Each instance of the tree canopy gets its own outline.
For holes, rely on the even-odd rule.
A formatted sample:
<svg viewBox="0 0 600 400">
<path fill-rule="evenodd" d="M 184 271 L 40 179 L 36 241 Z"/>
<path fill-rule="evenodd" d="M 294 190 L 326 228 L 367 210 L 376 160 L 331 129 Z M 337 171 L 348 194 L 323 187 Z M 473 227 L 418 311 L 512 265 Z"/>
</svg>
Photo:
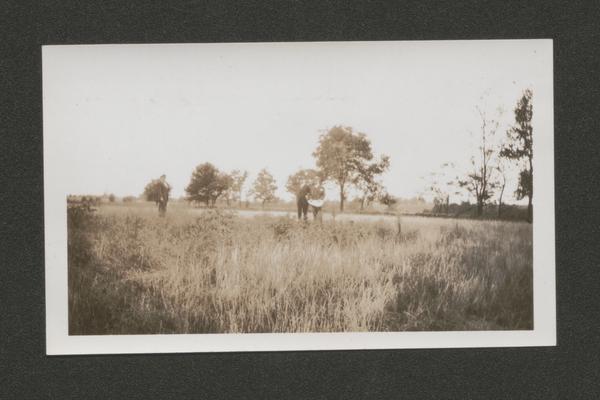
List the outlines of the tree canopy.
<svg viewBox="0 0 600 400">
<path fill-rule="evenodd" d="M 234 201 L 238 201 L 241 208 L 243 186 L 248 176 L 248 171 L 233 170 L 230 175 L 232 180 L 232 184 L 230 188 L 231 196 Z"/>
<path fill-rule="evenodd" d="M 197 166 L 193 172 L 189 183 L 185 190 L 186 191 L 188 200 L 198 202 L 204 203 L 208 206 L 214 205 L 217 199 L 232 186 L 233 180 L 229 175 L 218 170 L 215 166 L 210 163 L 205 163 Z"/>
<path fill-rule="evenodd" d="M 500 156 L 510 159 L 519 161 L 524 160 L 524 165 L 519 174 L 519 180 L 518 187 L 515 194 L 518 199 L 522 199 L 528 196 L 528 221 L 532 221 L 533 170 L 533 138 L 532 133 L 533 129 L 531 124 L 533 112 L 532 103 L 532 91 L 527 89 L 518 101 L 514 110 L 515 120 L 515 125 L 507 131 L 507 143 L 500 152 Z"/>
<path fill-rule="evenodd" d="M 262 169 L 258 174 L 256 178 L 250 191 L 250 193 L 256 200 L 261 202 L 263 205 L 267 202 L 272 201 L 276 199 L 275 194 L 277 187 L 276 182 L 274 178 L 266 169 Z"/>
<path fill-rule="evenodd" d="M 393 196 L 386 192 L 382 192 L 380 195 L 379 200 L 381 203 L 389 207 L 391 207 L 397 203 L 397 199 Z"/>
<path fill-rule="evenodd" d="M 347 190 L 349 186 L 359 181 L 361 172 L 368 170 L 368 163 L 373 159 L 373 155 L 370 141 L 364 133 L 358 132 L 354 132 L 352 127 L 338 126 L 333 127 L 328 131 L 320 136 L 318 146 L 312 155 L 316 158 L 316 163 L 324 178 L 334 182 L 338 185 L 340 193 L 340 211 L 344 209 L 344 201 L 347 196 Z"/>
<path fill-rule="evenodd" d="M 364 162 L 358 164 L 357 174 L 354 177 L 352 182 L 356 189 L 360 192 L 361 210 L 364 208 L 365 203 L 369 203 L 375 200 L 383 193 L 384 189 L 383 184 L 377 180 L 377 176 L 380 175 L 389 169 L 390 162 L 389 157 L 384 155 L 379 161 L 368 163 Z"/>
<path fill-rule="evenodd" d="M 320 187 L 322 180 L 321 176 L 317 170 L 311 169 L 301 169 L 294 174 L 288 177 L 286 185 L 286 190 L 292 194 L 297 195 L 304 186 L 307 186 L 313 189 Z"/>
</svg>

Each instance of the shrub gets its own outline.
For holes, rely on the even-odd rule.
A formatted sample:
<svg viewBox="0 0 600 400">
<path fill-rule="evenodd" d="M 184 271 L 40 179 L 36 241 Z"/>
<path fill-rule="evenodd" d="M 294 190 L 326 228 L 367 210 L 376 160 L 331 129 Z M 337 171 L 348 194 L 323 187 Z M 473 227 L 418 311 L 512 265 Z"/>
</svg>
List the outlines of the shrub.
<svg viewBox="0 0 600 400">
<path fill-rule="evenodd" d="M 270 224 L 273 231 L 275 238 L 279 240 L 284 239 L 289 239 L 292 235 L 293 230 L 296 228 L 297 224 L 294 220 L 284 217 L 280 217 Z"/>
</svg>

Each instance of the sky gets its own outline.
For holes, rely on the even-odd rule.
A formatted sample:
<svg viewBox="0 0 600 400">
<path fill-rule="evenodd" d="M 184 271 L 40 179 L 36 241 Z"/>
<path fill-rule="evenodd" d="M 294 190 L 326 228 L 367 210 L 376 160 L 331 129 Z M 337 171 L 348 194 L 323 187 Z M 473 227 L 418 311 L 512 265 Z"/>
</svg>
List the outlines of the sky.
<svg viewBox="0 0 600 400">
<path fill-rule="evenodd" d="M 273 174 L 278 184 L 277 196 L 288 200 L 292 196 L 284 190 L 287 177 L 301 168 L 315 168 L 313 154 L 321 134 L 336 125 L 350 126 L 370 137 L 375 155 L 388 154 L 391 167 L 381 178 L 389 193 L 406 199 L 423 194 L 429 176 L 447 162 L 454 163 L 459 174 L 466 170 L 482 123 L 476 106 L 501 122 L 495 140 L 501 140 L 514 120 L 513 108 L 526 88 L 534 92 L 534 136 L 553 133 L 535 131 L 536 109 L 552 113 L 552 43 L 548 40 L 510 41 L 354 42 L 221 44 L 48 46 L 43 48 L 44 132 L 45 162 L 55 164 L 67 194 L 140 195 L 148 181 L 165 173 L 175 196 L 182 196 L 195 166 L 209 161 L 222 170 L 249 170 L 248 188 L 263 167 Z M 504 200 L 513 203 L 518 169 L 511 169 Z M 330 187 L 328 197 L 336 196 Z"/>
</svg>

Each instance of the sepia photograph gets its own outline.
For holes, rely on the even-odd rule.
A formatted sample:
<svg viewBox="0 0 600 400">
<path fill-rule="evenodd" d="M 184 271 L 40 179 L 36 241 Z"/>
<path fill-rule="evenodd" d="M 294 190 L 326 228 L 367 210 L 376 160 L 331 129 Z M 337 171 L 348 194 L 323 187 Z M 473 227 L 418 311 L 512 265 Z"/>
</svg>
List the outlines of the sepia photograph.
<svg viewBox="0 0 600 400">
<path fill-rule="evenodd" d="M 415 41 L 43 46 L 44 175 L 46 242 L 46 315 L 49 354 L 152 352 L 288 350 L 555 345 L 552 40 L 484 40 L 480 41 Z"/>
</svg>

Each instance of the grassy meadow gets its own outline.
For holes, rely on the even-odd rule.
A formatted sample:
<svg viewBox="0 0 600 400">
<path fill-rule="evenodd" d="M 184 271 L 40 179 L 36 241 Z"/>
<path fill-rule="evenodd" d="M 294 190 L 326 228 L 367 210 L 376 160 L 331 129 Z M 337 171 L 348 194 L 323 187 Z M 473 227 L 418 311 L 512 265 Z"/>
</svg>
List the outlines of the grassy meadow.
<svg viewBox="0 0 600 400">
<path fill-rule="evenodd" d="M 101 205 L 96 212 L 69 209 L 68 230 L 69 333 L 73 335 L 100 334 L 392 331 L 484 330 L 533 329 L 532 230 L 528 223 L 407 217 L 339 215 L 335 220 L 326 215 L 322 224 L 297 222 L 293 215 L 249 215 L 221 209 L 199 210 L 181 206 L 170 207 L 166 218 L 159 218 L 151 204 Z"/>
</svg>

